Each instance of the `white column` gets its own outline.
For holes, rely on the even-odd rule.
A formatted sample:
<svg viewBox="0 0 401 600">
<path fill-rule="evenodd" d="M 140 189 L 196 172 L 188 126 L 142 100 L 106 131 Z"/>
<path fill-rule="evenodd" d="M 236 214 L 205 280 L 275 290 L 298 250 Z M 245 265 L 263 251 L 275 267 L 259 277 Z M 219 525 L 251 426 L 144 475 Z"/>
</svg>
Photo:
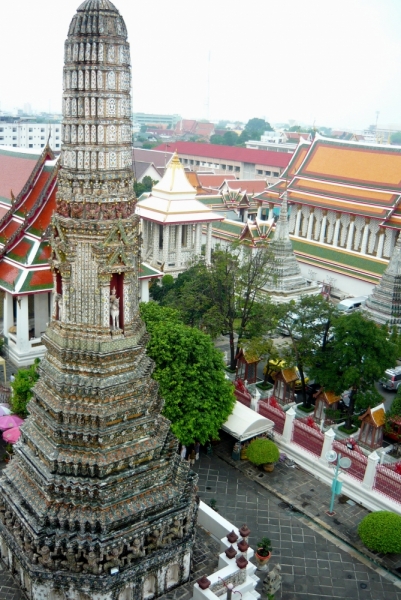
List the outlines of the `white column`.
<svg viewBox="0 0 401 600">
<path fill-rule="evenodd" d="M 8 338 L 9 328 L 14 325 L 13 304 L 13 296 L 9 292 L 5 292 L 4 301 L 4 313 L 3 322 L 4 336 Z"/>
<path fill-rule="evenodd" d="M 180 267 L 182 262 L 182 226 L 181 224 L 177 226 L 176 241 L 176 267 Z"/>
<path fill-rule="evenodd" d="M 294 419 L 295 419 L 296 413 L 292 407 L 285 413 L 285 422 L 283 431 L 282 438 L 281 438 L 283 442 L 290 443 L 292 439 L 292 435 Z"/>
<path fill-rule="evenodd" d="M 48 301 L 48 295 L 49 294 L 45 293 L 40 294 L 34 294 L 34 328 L 35 330 L 34 334 L 36 338 L 41 337 L 41 334 L 45 332 L 49 320 Z"/>
<path fill-rule="evenodd" d="M 353 217 L 351 217 L 351 220 L 348 232 L 346 247 L 347 250 L 352 250 L 354 235 L 355 221 Z"/>
<path fill-rule="evenodd" d="M 332 450 L 333 443 L 335 439 L 335 433 L 331 427 L 329 430 L 325 432 L 324 436 L 324 440 L 320 457 L 320 461 L 326 464 L 327 464 L 326 453 Z"/>
<path fill-rule="evenodd" d="M 248 217 L 248 209 L 244 209 L 243 218 L 243 222 L 246 223 L 247 223 Z"/>
<path fill-rule="evenodd" d="M 377 250 L 376 258 L 382 258 L 383 252 L 384 242 L 385 238 L 385 234 L 384 229 L 380 228 L 379 233 L 378 247 Z"/>
<path fill-rule="evenodd" d="M 206 249 L 205 254 L 206 264 L 210 264 L 211 262 L 211 250 L 212 230 L 212 224 L 211 222 L 207 224 Z"/>
<path fill-rule="evenodd" d="M 261 202 L 259 204 L 258 202 L 257 213 L 257 219 L 260 220 L 261 220 L 262 216 L 262 206 L 263 206 Z"/>
<path fill-rule="evenodd" d="M 273 218 L 274 215 L 273 212 L 274 205 L 270 203 L 269 205 L 268 220 L 274 219 Z"/>
<path fill-rule="evenodd" d="M 155 266 L 159 257 L 159 229 L 160 225 L 156 223 L 152 223 L 153 239 L 153 255 L 152 259 Z"/>
<path fill-rule="evenodd" d="M 310 240 L 312 239 L 312 235 L 314 218 L 314 214 L 313 210 L 311 210 L 309 218 L 307 233 L 307 239 Z"/>
<path fill-rule="evenodd" d="M 202 231 L 202 225 L 203 224 L 199 223 L 195 226 L 195 256 L 200 256 L 201 254 Z"/>
<path fill-rule="evenodd" d="M 366 254 L 367 245 L 369 232 L 369 223 L 366 223 L 364 229 L 363 237 L 362 239 L 361 252 L 362 254 Z"/>
<path fill-rule="evenodd" d="M 320 235 L 319 239 L 319 243 L 324 243 L 326 231 L 327 219 L 327 212 L 323 217 L 321 227 Z"/>
<path fill-rule="evenodd" d="M 298 205 L 297 207 L 297 211 L 295 228 L 294 235 L 298 237 L 299 235 L 301 221 L 302 213 L 302 209 L 301 205 Z"/>
<path fill-rule="evenodd" d="M 337 216 L 333 237 L 333 246 L 336 247 L 338 246 L 338 242 L 340 227 L 341 217 L 339 216 Z"/>
<path fill-rule="evenodd" d="M 29 322 L 28 299 L 28 294 L 23 296 L 19 296 L 17 300 L 17 305 L 16 309 L 17 313 L 17 352 L 22 353 L 29 352 L 30 348 L 29 337 Z"/>
<path fill-rule="evenodd" d="M 380 458 L 376 451 L 373 451 L 368 457 L 367 467 L 366 468 L 363 481 L 362 483 L 362 487 L 368 490 L 372 490 L 374 483 L 376 473 L 376 469 L 378 465 Z"/>
<path fill-rule="evenodd" d="M 149 300 L 149 280 L 147 279 L 142 279 L 141 282 L 141 301 L 144 302 L 148 302 Z"/>
<path fill-rule="evenodd" d="M 164 268 L 166 268 L 168 264 L 169 256 L 169 241 L 170 225 L 169 227 L 168 225 L 163 227 L 163 258 Z"/>
</svg>

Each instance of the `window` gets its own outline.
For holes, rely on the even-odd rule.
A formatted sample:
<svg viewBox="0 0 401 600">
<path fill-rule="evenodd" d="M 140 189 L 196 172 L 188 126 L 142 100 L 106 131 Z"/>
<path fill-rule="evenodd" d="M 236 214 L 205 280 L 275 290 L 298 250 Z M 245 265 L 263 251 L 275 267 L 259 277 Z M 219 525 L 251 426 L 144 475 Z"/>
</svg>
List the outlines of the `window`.
<svg viewBox="0 0 401 600">
<path fill-rule="evenodd" d="M 15 136 L 14 135 L 12 139 L 14 140 L 17 140 L 17 137 Z"/>
<path fill-rule="evenodd" d="M 29 132 L 33 132 L 33 128 L 29 128 Z"/>
<path fill-rule="evenodd" d="M 17 144 L 13 144 L 13 147 L 17 147 Z"/>
<path fill-rule="evenodd" d="M 271 171 L 265 171 L 265 175 L 270 176 L 271 176 Z"/>
<path fill-rule="evenodd" d="M 235 169 L 236 172 L 239 172 L 240 171 L 240 167 L 238 166 L 236 166 Z"/>
<path fill-rule="evenodd" d="M 33 144 L 29 144 L 29 148 L 33 148 Z"/>
<path fill-rule="evenodd" d="M 12 131 L 15 132 L 17 131 L 17 128 L 12 128 Z"/>
<path fill-rule="evenodd" d="M 56 144 L 55 147 L 58 148 L 60 147 L 60 144 Z"/>
<path fill-rule="evenodd" d="M 45 145 L 43 144 L 41 144 L 42 149 Z"/>
<path fill-rule="evenodd" d="M 55 131 L 58 132 L 59 132 L 59 128 L 56 128 Z"/>
<path fill-rule="evenodd" d="M 29 140 L 32 140 L 34 138 L 31 136 L 29 136 Z"/>
<path fill-rule="evenodd" d="M 54 139 L 59 140 L 60 139 L 59 136 L 55 136 L 57 137 Z"/>
<path fill-rule="evenodd" d="M 259 175 L 263 175 L 263 171 L 261 170 L 257 170 L 257 174 Z"/>
<path fill-rule="evenodd" d="M 273 172 L 273 176 L 275 177 L 279 177 L 279 172 Z"/>
<path fill-rule="evenodd" d="M 1 141 L 4 140 L 4 136 L 0 136 L 0 139 Z"/>
<path fill-rule="evenodd" d="M 233 166 L 231 165 L 229 165 L 228 168 L 229 171 L 232 171 L 233 170 Z"/>
<path fill-rule="evenodd" d="M 41 128 L 40 131 L 43 132 L 46 130 L 43 128 Z"/>
<path fill-rule="evenodd" d="M 0 132 L 4 132 L 4 128 L 0 128 Z"/>
<path fill-rule="evenodd" d="M 44 136 L 41 136 L 41 140 L 44 140 L 45 139 Z"/>
</svg>

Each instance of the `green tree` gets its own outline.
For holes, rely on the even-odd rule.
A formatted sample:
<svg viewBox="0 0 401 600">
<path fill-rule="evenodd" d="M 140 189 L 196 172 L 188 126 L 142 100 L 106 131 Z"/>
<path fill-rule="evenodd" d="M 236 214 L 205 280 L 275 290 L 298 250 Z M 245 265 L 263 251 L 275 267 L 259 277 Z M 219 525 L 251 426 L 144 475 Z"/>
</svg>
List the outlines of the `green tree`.
<svg viewBox="0 0 401 600">
<path fill-rule="evenodd" d="M 298 302 L 293 301 L 281 306 L 283 314 L 280 320 L 280 327 L 284 334 L 288 336 L 290 342 L 284 351 L 283 356 L 288 364 L 293 364 L 297 366 L 300 375 L 303 404 L 305 408 L 310 408 L 310 397 L 306 394 L 305 371 L 315 363 L 318 350 L 324 353 L 326 348 L 330 328 L 336 308 L 321 296 L 302 296 Z"/>
<path fill-rule="evenodd" d="M 161 281 L 161 285 L 157 279 L 151 284 L 149 292 L 152 299 L 160 303 L 162 303 L 164 299 L 172 288 L 174 287 L 174 279 L 172 275 L 167 274 L 162 277 Z"/>
<path fill-rule="evenodd" d="M 241 340 L 240 343 L 245 352 L 251 356 L 261 359 L 263 358 L 265 362 L 265 366 L 263 370 L 264 377 L 263 384 L 265 387 L 269 382 L 271 375 L 278 369 L 272 369 L 271 366 L 270 361 L 277 360 L 280 358 L 279 350 L 274 343 L 273 339 L 266 337 L 256 337 L 256 336 L 249 339 Z"/>
<path fill-rule="evenodd" d="M 14 413 L 23 418 L 25 418 L 28 414 L 27 406 L 32 395 L 32 388 L 39 377 L 38 369 L 39 359 L 35 359 L 35 363 L 28 368 L 22 368 L 18 370 L 15 376 L 15 380 L 11 384 L 13 391 L 11 398 L 11 407 Z"/>
<path fill-rule="evenodd" d="M 134 181 L 134 187 L 135 193 L 138 199 L 143 193 L 147 193 L 152 191 L 152 186 L 159 182 L 154 180 L 149 176 L 145 176 L 142 181 L 143 182 Z"/>
<path fill-rule="evenodd" d="M 269 123 L 263 119 L 259 118 L 251 118 L 245 126 L 245 130 L 251 135 L 251 139 L 260 140 L 261 136 L 266 131 L 273 131 L 273 129 Z"/>
<path fill-rule="evenodd" d="M 229 130 L 224 133 L 223 138 L 223 144 L 226 145 L 230 146 L 234 146 L 238 143 L 239 137 L 237 133 Z"/>
<path fill-rule="evenodd" d="M 346 428 L 351 429 L 352 425 L 352 418 L 355 408 L 367 408 L 377 404 L 383 400 L 374 387 L 374 382 L 378 380 L 386 369 L 395 365 L 397 356 L 397 346 L 388 337 L 388 332 L 385 327 L 380 328 L 372 321 L 365 319 L 360 311 L 349 315 L 345 315 L 335 318 L 333 324 L 334 335 L 326 346 L 325 350 L 318 353 L 314 367 L 311 371 L 311 375 L 318 379 L 319 383 L 336 393 L 341 394 L 344 390 L 351 389 L 350 400 L 347 410 Z"/>
<path fill-rule="evenodd" d="M 400 145 L 401 145 L 401 131 L 398 131 L 391 134 L 390 138 L 391 144 Z"/>
<path fill-rule="evenodd" d="M 224 141 L 223 136 L 217 134 L 213 134 L 210 138 L 210 143 L 214 145 L 223 145 L 224 143 Z"/>
<path fill-rule="evenodd" d="M 141 305 L 141 314 L 151 335 L 151 339 L 147 347 L 148 354 L 155 362 L 154 378 L 159 382 L 161 395 L 165 401 L 163 413 L 171 422 L 171 429 L 182 444 L 189 445 L 197 440 L 204 445 L 208 440 L 218 438 L 219 429 L 231 413 L 235 403 L 234 389 L 232 383 L 225 379 L 224 365 L 222 354 L 214 347 L 210 337 L 197 329 L 186 326 L 177 320 L 177 314 L 152 302 L 153 306 L 149 308 L 146 303 Z"/>
</svg>

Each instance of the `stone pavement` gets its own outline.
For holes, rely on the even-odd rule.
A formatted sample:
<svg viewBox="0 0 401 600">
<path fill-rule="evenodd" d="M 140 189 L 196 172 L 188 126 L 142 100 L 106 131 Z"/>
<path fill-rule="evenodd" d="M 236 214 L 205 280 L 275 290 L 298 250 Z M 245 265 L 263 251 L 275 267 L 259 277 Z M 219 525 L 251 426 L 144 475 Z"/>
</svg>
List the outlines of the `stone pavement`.
<svg viewBox="0 0 401 600">
<path fill-rule="evenodd" d="M 215 499 L 220 513 L 238 527 L 245 522 L 251 530 L 250 545 L 254 548 L 261 537 L 266 536 L 271 539 L 273 548 L 272 564 L 281 563 L 283 577 L 282 592 L 275 595 L 275 600 L 326 600 L 330 599 L 357 600 L 401 600 L 401 581 L 397 581 L 399 587 L 392 582 L 397 579 L 389 574 L 304 515 L 291 509 L 288 504 L 260 484 L 214 455 L 210 458 L 202 454 L 195 467 L 199 475 L 199 497 L 206 502 Z M 308 502 L 321 513 L 326 509 L 330 499 L 329 488 L 313 479 L 306 482 L 311 476 L 283 466 L 282 475 L 275 475 L 278 487 L 282 486 L 297 501 Z M 352 524 L 354 509 L 357 517 L 360 509 L 347 506 L 338 518 L 344 518 L 346 528 Z M 297 497 L 305 493 L 301 478 L 309 488 L 309 499 Z M 296 492 L 291 491 L 294 480 Z"/>
<path fill-rule="evenodd" d="M 0 560 L 0 600 L 26 600 L 26 597 L 23 593 L 14 579 L 6 568 Z"/>
</svg>

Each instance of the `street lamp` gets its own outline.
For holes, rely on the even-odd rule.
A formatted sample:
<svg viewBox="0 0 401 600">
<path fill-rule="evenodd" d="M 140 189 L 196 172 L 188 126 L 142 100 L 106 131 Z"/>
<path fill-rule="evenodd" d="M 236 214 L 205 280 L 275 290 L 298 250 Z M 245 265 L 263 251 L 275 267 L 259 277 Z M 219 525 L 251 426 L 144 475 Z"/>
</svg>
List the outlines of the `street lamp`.
<svg viewBox="0 0 401 600">
<path fill-rule="evenodd" d="M 336 463 L 334 477 L 332 483 L 332 492 L 330 506 L 330 510 L 325 512 L 330 516 L 333 516 L 337 513 L 333 510 L 334 506 L 335 495 L 341 493 L 342 483 L 338 481 L 338 477 L 340 469 L 348 469 L 351 465 L 351 460 L 347 457 L 341 457 L 341 453 L 337 454 L 334 450 L 329 450 L 325 456 L 326 460 L 330 463 Z"/>
</svg>

